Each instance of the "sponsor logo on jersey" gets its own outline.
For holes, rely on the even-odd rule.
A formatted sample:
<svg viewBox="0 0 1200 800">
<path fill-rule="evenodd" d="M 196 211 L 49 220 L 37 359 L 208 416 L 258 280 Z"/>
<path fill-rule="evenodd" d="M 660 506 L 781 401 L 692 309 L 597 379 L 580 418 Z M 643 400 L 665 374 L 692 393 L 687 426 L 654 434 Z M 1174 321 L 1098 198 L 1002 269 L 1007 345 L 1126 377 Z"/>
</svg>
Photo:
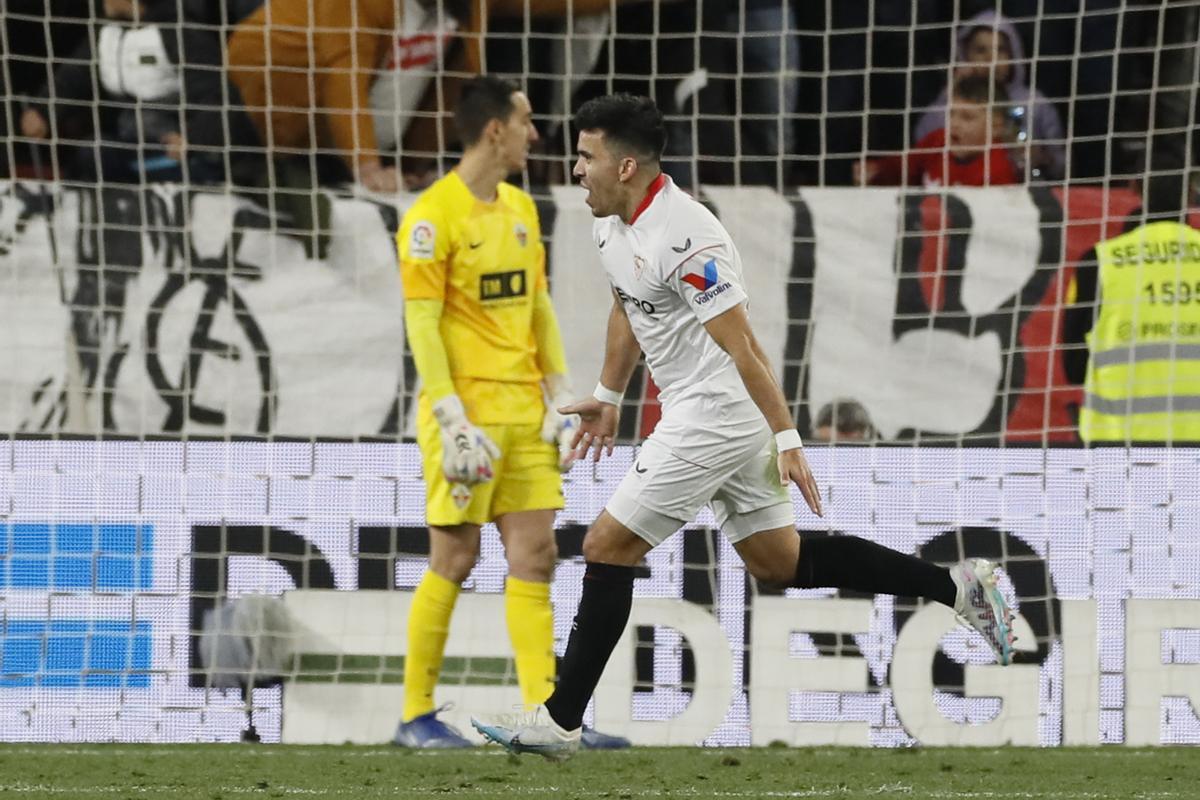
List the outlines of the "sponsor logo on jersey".
<svg viewBox="0 0 1200 800">
<path fill-rule="evenodd" d="M 527 228 L 521 223 L 516 223 L 514 227 L 514 232 L 519 244 L 523 247 L 527 246 L 528 234 Z"/>
<path fill-rule="evenodd" d="M 487 273 L 480 276 L 480 301 L 487 301 L 501 300 L 520 297 L 525 295 L 527 291 L 525 270 L 512 270 L 503 272 Z"/>
<path fill-rule="evenodd" d="M 682 280 L 702 292 L 706 291 L 713 287 L 718 282 L 718 274 L 717 265 L 715 259 L 711 259 L 704 264 L 703 273 L 689 273 L 682 276 Z"/>
<path fill-rule="evenodd" d="M 727 281 L 718 283 L 719 279 L 717 265 L 715 259 L 711 259 L 703 266 L 703 273 L 689 273 L 682 276 L 682 280 L 697 289 L 699 293 L 693 298 L 693 302 L 698 305 L 704 305 L 720 294 L 732 287 L 732 283 Z"/>
<path fill-rule="evenodd" d="M 426 221 L 418 221 L 413 226 L 410 233 L 409 250 L 409 257 L 413 259 L 433 259 L 435 250 L 436 229 L 432 222 Z"/>
<path fill-rule="evenodd" d="M 618 296 L 625 304 L 634 306 L 647 315 L 652 315 L 656 312 L 656 308 L 653 303 L 636 297 L 630 294 L 619 287 L 614 287 Z"/>
</svg>

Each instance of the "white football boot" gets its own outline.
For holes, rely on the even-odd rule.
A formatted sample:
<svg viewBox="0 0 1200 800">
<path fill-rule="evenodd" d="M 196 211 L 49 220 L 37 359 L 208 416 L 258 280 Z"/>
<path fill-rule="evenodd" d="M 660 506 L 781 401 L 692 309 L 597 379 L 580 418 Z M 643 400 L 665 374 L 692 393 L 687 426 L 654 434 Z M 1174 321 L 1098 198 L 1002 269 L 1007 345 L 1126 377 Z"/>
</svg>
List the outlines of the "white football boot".
<svg viewBox="0 0 1200 800">
<path fill-rule="evenodd" d="M 553 761 L 563 761 L 575 754 L 580 746 L 582 728 L 568 731 L 559 726 L 550 716 L 544 705 L 539 705 L 529 712 L 471 719 L 472 726 L 488 740 L 499 744 L 512 753 L 535 753 Z"/>
<path fill-rule="evenodd" d="M 961 623 L 978 631 L 993 650 L 999 663 L 1005 665 L 1011 664 L 1015 639 L 1012 628 L 1013 614 L 998 587 L 994 564 L 984 559 L 973 558 L 962 561 L 950 568 L 950 575 L 958 590 L 954 610 Z"/>
</svg>

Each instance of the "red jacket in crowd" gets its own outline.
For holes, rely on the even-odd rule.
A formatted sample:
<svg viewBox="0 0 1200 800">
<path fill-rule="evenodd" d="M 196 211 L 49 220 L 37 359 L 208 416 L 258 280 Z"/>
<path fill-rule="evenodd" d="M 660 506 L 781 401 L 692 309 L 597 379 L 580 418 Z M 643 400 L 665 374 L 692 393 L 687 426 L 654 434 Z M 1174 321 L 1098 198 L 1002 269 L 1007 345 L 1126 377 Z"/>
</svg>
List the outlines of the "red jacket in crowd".
<svg viewBox="0 0 1200 800">
<path fill-rule="evenodd" d="M 873 161 L 869 183 L 873 185 L 887 185 L 968 186 L 1006 185 L 1020 183 L 1020 178 L 1006 148 L 993 146 L 986 151 L 963 161 L 952 155 L 946 141 L 946 129 L 940 128 L 923 137 L 907 154 L 885 157 Z"/>
</svg>

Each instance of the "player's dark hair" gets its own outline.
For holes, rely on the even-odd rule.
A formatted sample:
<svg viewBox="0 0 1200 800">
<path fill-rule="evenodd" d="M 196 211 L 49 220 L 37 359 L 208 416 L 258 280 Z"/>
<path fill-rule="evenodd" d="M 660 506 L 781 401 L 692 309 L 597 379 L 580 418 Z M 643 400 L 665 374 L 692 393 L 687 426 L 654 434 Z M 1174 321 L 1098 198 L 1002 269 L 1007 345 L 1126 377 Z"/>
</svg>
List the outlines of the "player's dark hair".
<svg viewBox="0 0 1200 800">
<path fill-rule="evenodd" d="M 519 90 L 518 86 L 509 80 L 489 75 L 478 75 L 468 80 L 463 86 L 455 112 L 455 124 L 463 146 L 468 147 L 479 141 L 488 123 L 494 119 L 506 122 L 514 110 L 512 95 Z"/>
<path fill-rule="evenodd" d="M 982 104 L 993 104 L 997 106 L 1006 106 L 1009 102 L 1010 98 L 1005 86 L 992 80 L 990 76 L 975 74 L 969 74 L 958 79 L 953 85 L 953 96 L 970 102 Z"/>
<path fill-rule="evenodd" d="M 651 98 L 625 93 L 619 93 L 589 100 L 580 107 L 575 116 L 576 128 L 581 131 L 601 131 L 610 145 L 615 151 L 629 153 L 657 162 L 661 157 L 666 145 L 666 131 L 661 113 Z"/>
</svg>

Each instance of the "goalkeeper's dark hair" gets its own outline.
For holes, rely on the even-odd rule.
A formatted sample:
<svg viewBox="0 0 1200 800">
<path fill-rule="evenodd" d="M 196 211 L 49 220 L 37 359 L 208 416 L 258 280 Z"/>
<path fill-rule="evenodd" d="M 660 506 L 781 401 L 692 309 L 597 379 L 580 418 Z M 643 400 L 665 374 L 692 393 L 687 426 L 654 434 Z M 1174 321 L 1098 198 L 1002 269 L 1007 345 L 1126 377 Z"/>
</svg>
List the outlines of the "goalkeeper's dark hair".
<svg viewBox="0 0 1200 800">
<path fill-rule="evenodd" d="M 619 93 L 589 100 L 580 107 L 575 116 L 575 123 L 578 131 L 598 131 L 602 132 L 610 148 L 622 155 L 629 154 L 654 162 L 659 161 L 666 145 L 666 133 L 662 114 L 651 98 L 624 93 Z"/>
<path fill-rule="evenodd" d="M 455 110 L 454 120 L 462 145 L 467 148 L 478 142 L 489 122 L 494 119 L 506 122 L 514 110 L 512 95 L 521 89 L 509 80 L 489 75 L 479 75 L 470 79 L 463 85 L 460 97 Z"/>
</svg>

